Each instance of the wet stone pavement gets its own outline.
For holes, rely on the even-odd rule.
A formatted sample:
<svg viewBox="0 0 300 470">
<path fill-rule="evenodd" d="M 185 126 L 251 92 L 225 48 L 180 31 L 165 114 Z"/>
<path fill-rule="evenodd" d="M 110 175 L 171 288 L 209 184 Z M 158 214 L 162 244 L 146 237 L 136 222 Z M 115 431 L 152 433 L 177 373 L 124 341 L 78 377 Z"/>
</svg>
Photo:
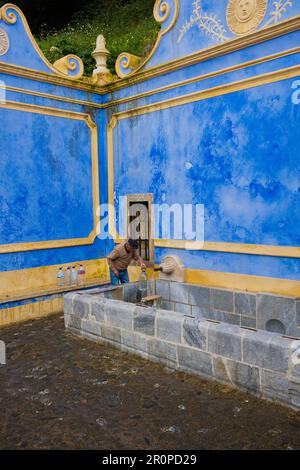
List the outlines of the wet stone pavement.
<svg viewBox="0 0 300 470">
<path fill-rule="evenodd" d="M 249 395 L 212 382 L 207 382 L 195 377 L 171 371 L 160 365 L 151 363 L 113 348 L 74 337 L 65 331 L 62 314 L 0 329 L 0 340 L 5 341 L 7 348 L 7 365 L 0 368 L 0 449 L 154 449 L 177 450 L 196 449 L 300 449 L 300 414 L 286 408 L 266 402 Z"/>
</svg>

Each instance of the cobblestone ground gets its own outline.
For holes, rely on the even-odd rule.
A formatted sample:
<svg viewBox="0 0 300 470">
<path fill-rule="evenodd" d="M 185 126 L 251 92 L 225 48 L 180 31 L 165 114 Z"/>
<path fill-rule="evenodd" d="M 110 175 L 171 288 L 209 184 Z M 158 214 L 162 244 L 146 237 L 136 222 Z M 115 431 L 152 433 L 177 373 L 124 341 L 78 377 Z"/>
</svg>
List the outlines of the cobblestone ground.
<svg viewBox="0 0 300 470">
<path fill-rule="evenodd" d="M 121 352 L 113 348 L 76 338 L 64 330 L 62 315 L 50 317 L 0 329 L 0 338 L 7 344 L 7 366 L 0 366 L 0 449 L 7 449 L 154 449 L 300 449 L 300 414 L 223 386 L 180 373 L 174 373 L 161 366 Z"/>
</svg>

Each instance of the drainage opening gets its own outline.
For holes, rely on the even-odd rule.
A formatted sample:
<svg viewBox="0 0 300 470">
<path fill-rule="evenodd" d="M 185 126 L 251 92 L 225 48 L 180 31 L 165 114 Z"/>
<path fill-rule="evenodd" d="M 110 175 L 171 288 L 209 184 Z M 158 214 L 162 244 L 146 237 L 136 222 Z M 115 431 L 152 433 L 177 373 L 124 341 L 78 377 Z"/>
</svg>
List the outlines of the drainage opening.
<svg viewBox="0 0 300 470">
<path fill-rule="evenodd" d="M 286 333 L 286 329 L 284 325 L 281 321 L 274 319 L 270 320 L 266 323 L 266 330 L 270 332 L 277 333 L 285 335 Z"/>
</svg>

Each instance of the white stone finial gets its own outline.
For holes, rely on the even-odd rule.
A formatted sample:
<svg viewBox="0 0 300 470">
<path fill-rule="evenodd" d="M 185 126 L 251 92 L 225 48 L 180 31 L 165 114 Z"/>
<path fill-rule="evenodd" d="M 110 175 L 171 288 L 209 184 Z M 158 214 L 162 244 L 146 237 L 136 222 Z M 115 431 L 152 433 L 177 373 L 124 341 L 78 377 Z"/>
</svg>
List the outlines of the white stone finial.
<svg viewBox="0 0 300 470">
<path fill-rule="evenodd" d="M 104 74 L 109 74 L 110 72 L 108 68 L 107 67 L 107 60 L 110 54 L 106 47 L 106 43 L 105 39 L 103 35 L 99 35 L 97 38 L 96 44 L 96 48 L 92 54 L 92 57 L 95 59 L 96 63 L 96 69 L 94 69 L 93 74 L 93 75 Z"/>
<path fill-rule="evenodd" d="M 98 35 L 96 42 L 96 50 L 104 51 L 108 53 L 110 52 L 106 49 L 106 41 L 104 36 L 102 35 Z"/>
</svg>

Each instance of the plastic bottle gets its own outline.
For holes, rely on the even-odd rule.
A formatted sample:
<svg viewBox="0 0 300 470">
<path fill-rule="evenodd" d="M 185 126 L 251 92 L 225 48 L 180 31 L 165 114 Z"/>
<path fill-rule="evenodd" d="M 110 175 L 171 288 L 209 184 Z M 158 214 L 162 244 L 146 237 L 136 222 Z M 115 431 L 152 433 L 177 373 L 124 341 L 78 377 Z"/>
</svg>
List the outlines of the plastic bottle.
<svg viewBox="0 0 300 470">
<path fill-rule="evenodd" d="M 63 267 L 60 267 L 57 273 L 57 277 L 56 275 L 57 281 L 57 286 L 61 286 L 60 287 L 64 285 L 65 281 L 65 275 L 63 269 Z"/>
<path fill-rule="evenodd" d="M 65 279 L 65 284 L 68 286 L 72 285 L 71 284 L 71 270 L 70 266 L 68 267 L 67 267 Z"/>
<path fill-rule="evenodd" d="M 139 281 L 142 282 L 147 282 L 147 275 L 146 268 L 142 268 L 141 271 Z"/>
<path fill-rule="evenodd" d="M 137 301 L 140 302 L 141 302 L 143 298 L 147 297 L 147 276 L 146 269 L 142 267 L 139 279 L 139 283 L 137 295 Z"/>
<path fill-rule="evenodd" d="M 76 268 L 74 265 L 71 270 L 71 285 L 77 285 L 77 273 Z"/>
<path fill-rule="evenodd" d="M 77 275 L 78 275 L 78 285 L 82 286 L 83 284 L 84 286 L 85 278 L 85 270 L 83 265 L 81 264 L 80 264 Z"/>
</svg>

